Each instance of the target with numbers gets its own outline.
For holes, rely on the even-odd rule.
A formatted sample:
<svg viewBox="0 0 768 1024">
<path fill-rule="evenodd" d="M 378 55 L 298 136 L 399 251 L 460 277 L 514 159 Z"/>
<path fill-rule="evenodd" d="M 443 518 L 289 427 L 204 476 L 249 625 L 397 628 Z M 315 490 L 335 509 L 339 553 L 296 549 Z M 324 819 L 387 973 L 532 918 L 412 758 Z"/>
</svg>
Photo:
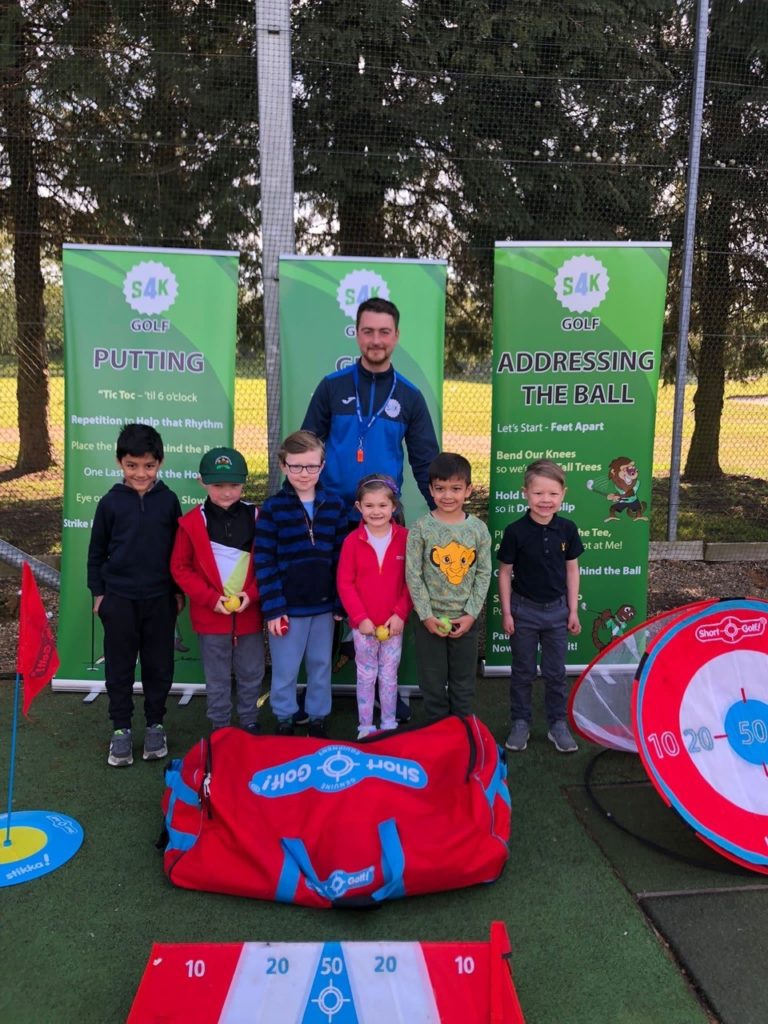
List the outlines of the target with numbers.
<svg viewBox="0 0 768 1024">
<path fill-rule="evenodd" d="M 489 942 L 361 942 L 190 944 L 154 944 L 127 1022 L 134 1024 L 250 1024 L 279 1021 L 283 1024 L 466 1024 L 525 1024 L 509 967 L 509 940 L 503 923 L 493 923 Z"/>
<path fill-rule="evenodd" d="M 655 638 L 639 670 L 633 692 L 633 721 L 638 749 L 648 774 L 665 801 L 674 807 L 705 841 L 729 858 L 753 870 L 768 873 L 768 603 L 757 600 L 723 600 L 680 616 Z"/>
</svg>

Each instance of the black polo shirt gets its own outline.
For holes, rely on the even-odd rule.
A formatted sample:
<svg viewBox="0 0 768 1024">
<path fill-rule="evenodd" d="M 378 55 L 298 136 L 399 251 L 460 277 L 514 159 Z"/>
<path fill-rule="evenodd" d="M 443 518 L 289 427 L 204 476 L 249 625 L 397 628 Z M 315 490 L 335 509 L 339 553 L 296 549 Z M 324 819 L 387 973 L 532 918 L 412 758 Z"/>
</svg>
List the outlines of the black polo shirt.
<svg viewBox="0 0 768 1024">
<path fill-rule="evenodd" d="M 506 527 L 496 556 L 500 562 L 513 565 L 512 591 L 535 602 L 548 603 L 566 594 L 566 561 L 578 558 L 584 550 L 576 524 L 555 514 L 547 525 L 535 523 L 528 510 L 523 516 Z"/>
</svg>

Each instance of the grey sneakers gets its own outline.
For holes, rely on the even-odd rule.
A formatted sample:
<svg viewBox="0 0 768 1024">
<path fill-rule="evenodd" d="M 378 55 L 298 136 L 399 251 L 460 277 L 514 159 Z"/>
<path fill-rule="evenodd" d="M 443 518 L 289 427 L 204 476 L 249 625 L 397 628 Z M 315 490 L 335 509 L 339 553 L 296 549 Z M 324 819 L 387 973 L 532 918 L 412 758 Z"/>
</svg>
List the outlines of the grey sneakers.
<svg viewBox="0 0 768 1024">
<path fill-rule="evenodd" d="M 505 742 L 505 747 L 509 750 L 519 752 L 526 750 L 530 732 L 529 723 L 525 720 L 518 719 L 512 722 L 511 730 Z"/>
<path fill-rule="evenodd" d="M 559 752 L 564 753 L 574 752 L 578 750 L 578 746 L 570 732 L 565 720 L 558 720 L 550 726 L 547 737 Z M 530 734 L 530 727 L 527 721 L 518 719 L 512 722 L 511 730 L 505 742 L 505 746 L 508 750 L 518 752 L 524 751 L 527 747 Z"/>
<path fill-rule="evenodd" d="M 164 727 L 160 724 L 148 726 L 146 727 L 143 752 L 143 759 L 147 760 L 160 759 L 166 757 L 168 753 L 166 735 Z"/>
<path fill-rule="evenodd" d="M 557 750 L 564 753 L 578 751 L 578 746 L 570 732 L 564 719 L 552 723 L 548 732 L 547 737 L 554 745 Z"/>
<path fill-rule="evenodd" d="M 131 765 L 133 761 L 132 738 L 132 733 L 130 729 L 119 729 L 114 731 L 111 738 L 109 747 L 108 760 L 108 765 L 118 767 Z"/>
</svg>

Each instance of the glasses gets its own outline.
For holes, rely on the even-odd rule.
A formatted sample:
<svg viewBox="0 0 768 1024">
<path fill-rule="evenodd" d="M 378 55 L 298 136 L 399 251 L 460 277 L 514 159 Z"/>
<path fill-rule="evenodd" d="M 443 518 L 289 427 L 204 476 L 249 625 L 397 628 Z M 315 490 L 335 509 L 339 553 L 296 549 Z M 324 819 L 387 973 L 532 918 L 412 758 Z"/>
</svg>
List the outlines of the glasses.
<svg viewBox="0 0 768 1024">
<path fill-rule="evenodd" d="M 289 473 L 296 475 L 305 472 L 309 475 L 313 476 L 318 474 L 322 468 L 323 464 L 312 464 L 308 465 L 296 464 L 292 464 L 284 463 L 285 467 Z"/>
</svg>

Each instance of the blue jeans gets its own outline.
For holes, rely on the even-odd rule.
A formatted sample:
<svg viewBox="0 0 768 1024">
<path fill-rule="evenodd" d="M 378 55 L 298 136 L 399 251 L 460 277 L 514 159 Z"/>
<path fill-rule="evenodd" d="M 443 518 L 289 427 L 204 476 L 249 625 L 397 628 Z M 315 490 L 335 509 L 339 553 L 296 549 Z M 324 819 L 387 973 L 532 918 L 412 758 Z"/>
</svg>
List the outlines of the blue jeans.
<svg viewBox="0 0 768 1024">
<path fill-rule="evenodd" d="M 545 706 L 548 725 L 567 718 L 568 692 L 565 669 L 568 611 L 565 596 L 549 604 L 539 604 L 513 593 L 511 599 L 511 611 L 515 624 L 515 633 L 511 636 L 512 666 L 510 693 L 511 720 L 531 721 L 532 686 L 537 674 L 537 655 L 540 646 L 541 651 L 540 668 L 545 687 Z"/>
<path fill-rule="evenodd" d="M 290 616 L 290 626 L 285 636 L 276 637 L 269 633 L 269 642 L 272 665 L 272 678 L 270 696 L 271 707 L 278 720 L 288 720 L 298 709 L 296 694 L 298 675 L 303 659 L 305 666 L 307 682 L 305 700 L 305 711 L 312 718 L 323 718 L 330 713 L 332 700 L 331 690 L 332 648 L 334 623 L 332 613 L 327 613 L 305 617 Z"/>
</svg>

